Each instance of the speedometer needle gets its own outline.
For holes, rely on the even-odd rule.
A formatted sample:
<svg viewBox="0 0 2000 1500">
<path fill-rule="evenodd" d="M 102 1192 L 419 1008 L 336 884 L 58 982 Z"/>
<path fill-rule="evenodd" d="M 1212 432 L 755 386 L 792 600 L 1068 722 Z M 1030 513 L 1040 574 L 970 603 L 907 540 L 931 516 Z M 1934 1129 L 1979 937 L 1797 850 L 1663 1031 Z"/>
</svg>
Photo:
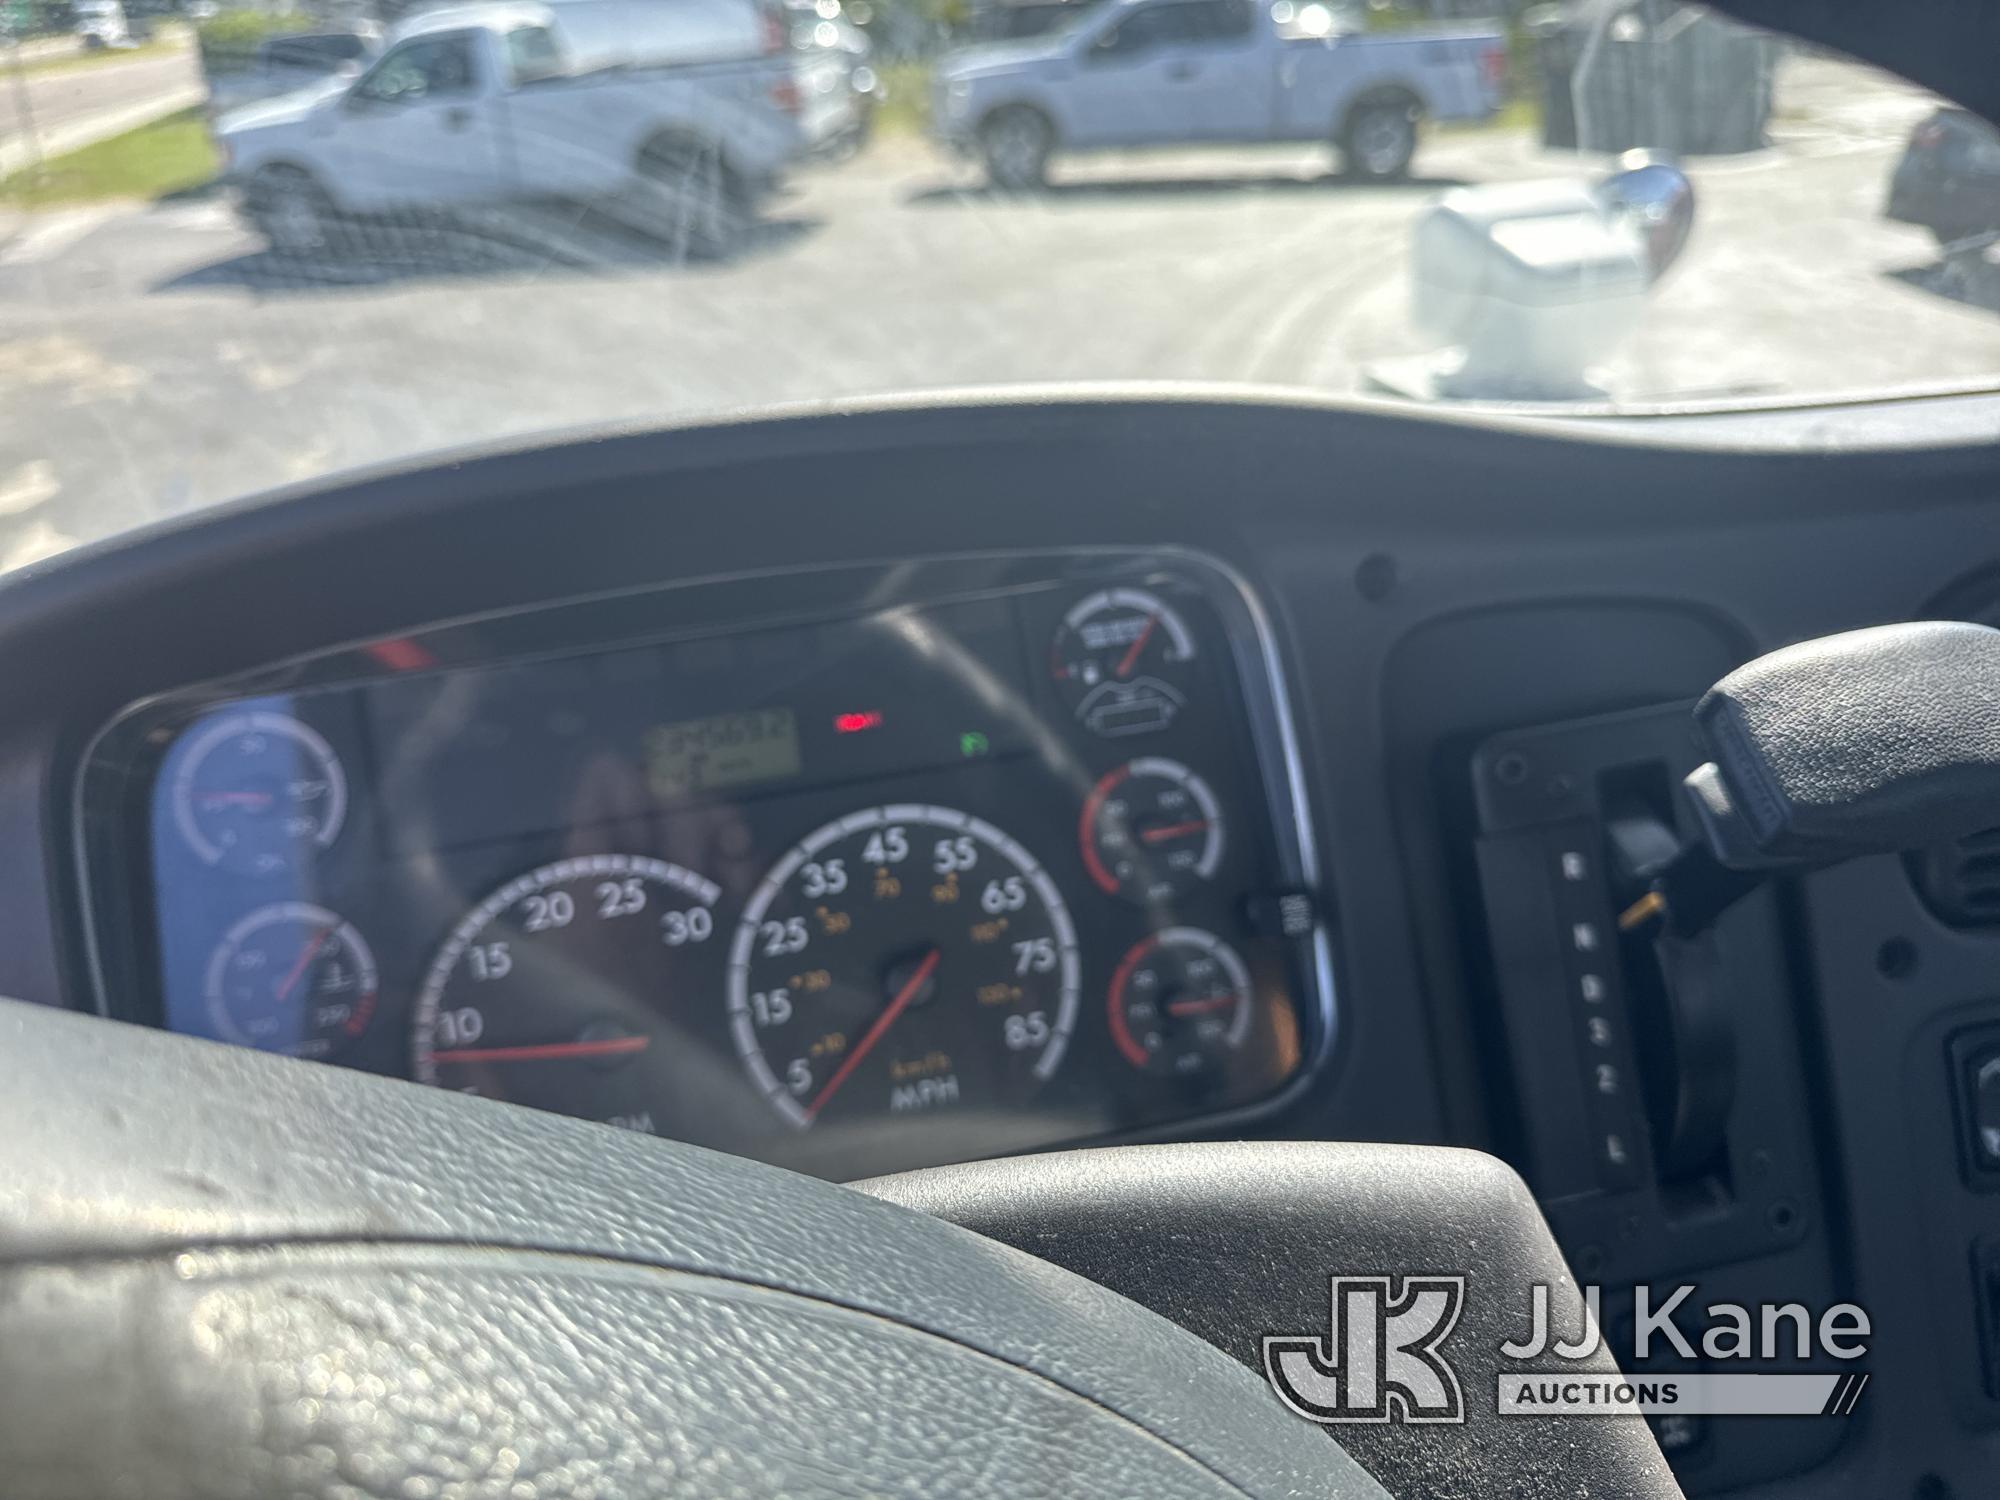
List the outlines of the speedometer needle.
<svg viewBox="0 0 2000 1500">
<path fill-rule="evenodd" d="M 932 947 L 851 1052 L 806 1108 L 806 1116 L 813 1119 L 852 1073 L 898 1017 L 922 992 L 940 962 L 941 950 Z"/>
</svg>

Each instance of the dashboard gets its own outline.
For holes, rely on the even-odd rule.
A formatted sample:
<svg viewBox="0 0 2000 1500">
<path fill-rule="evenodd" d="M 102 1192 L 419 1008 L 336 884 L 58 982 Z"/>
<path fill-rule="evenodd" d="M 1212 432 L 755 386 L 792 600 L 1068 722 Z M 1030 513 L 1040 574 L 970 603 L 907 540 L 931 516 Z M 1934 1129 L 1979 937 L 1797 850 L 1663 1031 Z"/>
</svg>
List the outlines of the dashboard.
<svg viewBox="0 0 2000 1500">
<path fill-rule="evenodd" d="M 1334 1036 L 1325 940 L 1314 910 L 1295 753 L 1254 600 L 1213 562 L 1107 553 L 904 569 L 893 606 L 849 612 L 886 591 L 880 569 L 816 571 L 555 605 L 383 639 L 153 700 L 109 726 L 88 756 L 79 809 L 108 1011 L 188 1034 L 398 1076 L 846 1177 L 1253 1114 L 1310 1079 Z"/>
<path fill-rule="evenodd" d="M 1979 1170 L 1962 1075 L 2000 1033 L 2000 934 L 1976 849 L 1854 863 L 1745 904 L 1719 932 L 1709 1046 L 1680 1050 L 1656 978 L 1616 941 L 1577 949 L 1577 928 L 1609 934 L 1619 837 L 1674 826 L 1688 703 L 1736 664 L 1790 641 L 1903 618 L 2000 616 L 1991 401 L 1598 424 L 1444 420 L 1329 402 L 1134 391 L 881 404 L 488 453 L 206 513 L 15 573 L 1 590 L 0 993 L 694 1140 L 834 1178 L 1088 1141 L 1249 1137 L 1460 1144 L 1498 1153 L 1521 1170 L 1580 1277 L 1613 1287 L 1698 1283 L 1702 1301 L 1864 1301 L 1876 1330 L 1860 1419 L 1677 1425 L 1668 1454 L 1688 1492 L 1793 1496 L 1982 1493 L 2000 1460 L 2000 1364 L 1999 1197 Z"/>
</svg>

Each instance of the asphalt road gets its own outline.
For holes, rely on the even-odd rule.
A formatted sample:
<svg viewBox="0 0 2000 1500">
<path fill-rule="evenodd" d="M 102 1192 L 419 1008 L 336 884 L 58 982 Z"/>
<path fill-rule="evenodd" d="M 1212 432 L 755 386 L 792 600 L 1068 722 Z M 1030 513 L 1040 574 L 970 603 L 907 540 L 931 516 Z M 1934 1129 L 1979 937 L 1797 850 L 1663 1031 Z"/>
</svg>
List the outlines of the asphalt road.
<svg viewBox="0 0 2000 1500">
<path fill-rule="evenodd" d="M 179 45 L 162 55 L 28 71 L 19 77 L 0 67 L 0 160 L 11 171 L 29 148 L 31 127 L 52 152 L 68 149 L 99 132 L 92 127 L 107 121 L 113 130 L 130 127 L 122 122 L 158 106 L 175 107 L 174 101 L 194 96 L 201 87 L 201 73 L 191 46 Z"/>
<path fill-rule="evenodd" d="M 1359 188 L 1330 178 L 1322 152 L 1285 150 L 1106 159 L 1079 165 L 1037 199 L 990 197 L 971 172 L 912 141 L 889 141 L 854 162 L 801 174 L 747 254 L 724 266 L 672 266 L 603 236 L 543 234 L 537 250 L 426 236 L 382 245 L 373 260 L 300 274 L 269 259 L 219 200 L 73 211 L 0 226 L 0 566 L 16 566 L 80 540 L 276 483 L 440 448 L 583 424 L 652 420 L 785 400 L 1024 380 L 1233 379 L 1354 392 L 1424 351 L 1408 322 L 1407 238 L 1413 215 L 1443 186 L 1578 172 L 1577 157 L 1543 154 L 1521 135 L 1486 131 L 1431 140 L 1410 185 Z M 1701 217 L 1688 251 L 1605 376 L 1619 399 L 1810 393 L 1984 377 L 2000 371 L 2000 315 L 1946 292 L 1927 237 L 1879 218 L 1886 178 L 1923 98 L 1814 63 L 1781 97 L 1772 150 L 1696 165 Z"/>
</svg>

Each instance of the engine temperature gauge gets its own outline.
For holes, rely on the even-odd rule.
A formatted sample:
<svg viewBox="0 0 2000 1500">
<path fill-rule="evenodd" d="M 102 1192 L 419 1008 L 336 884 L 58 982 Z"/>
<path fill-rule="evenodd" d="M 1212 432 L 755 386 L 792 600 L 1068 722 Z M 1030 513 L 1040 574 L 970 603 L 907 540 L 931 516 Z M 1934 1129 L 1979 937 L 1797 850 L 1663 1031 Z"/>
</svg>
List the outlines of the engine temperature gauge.
<svg viewBox="0 0 2000 1500">
<path fill-rule="evenodd" d="M 1096 734 L 1109 738 L 1150 733 L 1167 728 L 1186 705 L 1185 668 L 1197 656 L 1194 638 L 1181 616 L 1155 593 L 1122 587 L 1095 592 L 1074 605 L 1062 619 L 1051 649 L 1051 669 L 1080 722 Z"/>
<path fill-rule="evenodd" d="M 1169 1077 L 1187 1077 L 1208 1072 L 1241 1046 L 1248 1034 L 1252 1015 L 1251 983 L 1244 962 L 1230 946 L 1211 933 L 1196 928 L 1166 928 L 1135 945 L 1122 960 L 1112 980 L 1109 995 L 1109 1024 L 1116 1047 L 1135 1068 Z"/>
<path fill-rule="evenodd" d="M 1162 903 L 1214 877 L 1224 848 L 1224 821 L 1216 796 L 1207 783 L 1180 762 L 1149 756 L 1118 767 L 1099 781 L 1085 801 L 1080 824 L 1081 852 L 1089 875 L 1105 891 L 1143 905 Z"/>
</svg>

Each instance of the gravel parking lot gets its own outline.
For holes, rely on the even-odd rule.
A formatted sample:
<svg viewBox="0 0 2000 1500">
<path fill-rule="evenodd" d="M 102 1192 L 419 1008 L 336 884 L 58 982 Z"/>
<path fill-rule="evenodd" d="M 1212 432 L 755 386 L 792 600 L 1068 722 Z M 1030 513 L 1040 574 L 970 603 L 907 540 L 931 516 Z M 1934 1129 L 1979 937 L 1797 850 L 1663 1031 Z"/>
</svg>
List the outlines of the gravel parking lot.
<svg viewBox="0 0 2000 1500">
<path fill-rule="evenodd" d="M 373 260 L 298 271 L 272 261 L 219 198 L 70 210 L 0 222 L 0 566 L 15 567 L 78 541 L 279 482 L 448 446 L 582 424 L 650 420 L 776 401 L 1005 381 L 1155 378 L 1275 382 L 1351 393 L 1368 387 L 1370 368 L 1422 351 L 1407 320 L 1407 230 L 1417 209 L 1446 185 L 1598 171 L 1601 162 L 1542 152 L 1523 133 L 1487 130 L 1430 139 L 1411 184 L 1361 188 L 1331 178 L 1324 153 L 1289 150 L 1102 159 L 1067 168 L 1045 196 L 997 199 L 978 188 L 976 173 L 912 139 L 885 140 L 854 161 L 801 173 L 749 250 L 728 265 L 665 266 L 625 242 L 591 241 L 565 258 L 426 237 Z M 1880 219 L 1885 181 L 1925 97 L 1849 66 L 1794 58 L 1782 79 L 1770 150 L 1694 164 L 1701 212 L 1693 244 L 1607 377 L 1619 399 L 1810 393 L 1981 378 L 2000 370 L 2000 316 L 1947 290 L 1926 235 Z"/>
</svg>

